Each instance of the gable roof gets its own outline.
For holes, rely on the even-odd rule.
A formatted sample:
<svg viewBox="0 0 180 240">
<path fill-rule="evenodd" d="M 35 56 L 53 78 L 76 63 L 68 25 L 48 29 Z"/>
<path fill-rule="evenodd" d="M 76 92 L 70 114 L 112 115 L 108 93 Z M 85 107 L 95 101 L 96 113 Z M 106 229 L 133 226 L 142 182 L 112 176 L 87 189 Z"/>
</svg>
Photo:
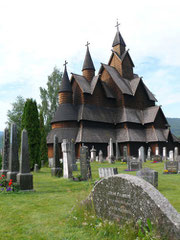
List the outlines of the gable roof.
<svg viewBox="0 0 180 240">
<path fill-rule="evenodd" d="M 78 84 L 83 93 L 87 93 L 91 94 L 91 89 L 90 84 L 86 78 L 84 76 L 72 73 L 72 76 L 71 81 L 72 81 L 74 77 L 75 80 Z"/>
</svg>

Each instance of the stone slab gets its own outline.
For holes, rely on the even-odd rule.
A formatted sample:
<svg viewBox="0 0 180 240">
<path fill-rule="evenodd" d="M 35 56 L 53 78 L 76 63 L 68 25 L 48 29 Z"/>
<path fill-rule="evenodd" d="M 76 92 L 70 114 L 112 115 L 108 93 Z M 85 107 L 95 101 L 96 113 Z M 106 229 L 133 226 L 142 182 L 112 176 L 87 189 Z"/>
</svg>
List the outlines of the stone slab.
<svg viewBox="0 0 180 240">
<path fill-rule="evenodd" d="M 20 190 L 32 190 L 33 188 L 33 175 L 30 173 L 18 173 L 17 176 L 17 183 L 19 184 L 20 188 Z"/>
<path fill-rule="evenodd" d="M 158 186 L 158 172 L 149 168 L 144 168 L 142 169 L 138 171 L 137 170 L 136 176 L 141 178 L 153 185 L 153 186 L 157 188 Z"/>
<path fill-rule="evenodd" d="M 99 176 L 101 178 L 112 176 L 118 174 L 118 169 L 116 168 L 98 168 Z"/>
</svg>

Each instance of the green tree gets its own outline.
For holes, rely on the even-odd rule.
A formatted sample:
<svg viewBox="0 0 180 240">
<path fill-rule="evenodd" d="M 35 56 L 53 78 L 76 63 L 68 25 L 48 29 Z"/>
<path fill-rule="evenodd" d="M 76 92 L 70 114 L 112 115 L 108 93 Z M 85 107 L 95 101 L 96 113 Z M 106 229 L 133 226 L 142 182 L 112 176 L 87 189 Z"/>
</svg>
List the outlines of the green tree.
<svg viewBox="0 0 180 240">
<path fill-rule="evenodd" d="M 12 110 L 8 110 L 7 115 L 8 120 L 7 123 L 10 127 L 10 124 L 14 122 L 17 126 L 18 142 L 18 144 L 20 144 L 21 132 L 21 123 L 23 111 L 24 110 L 25 100 L 22 96 L 17 96 L 16 101 L 10 105 L 12 105 Z"/>
<path fill-rule="evenodd" d="M 32 170 L 33 168 L 35 163 L 37 163 L 41 168 L 40 155 L 40 150 L 39 152 L 40 146 L 40 125 L 38 115 L 37 105 L 35 100 L 31 99 L 27 99 L 25 103 L 22 119 L 21 130 L 26 129 L 28 134 L 28 139 L 30 158 L 30 165 Z"/>
<path fill-rule="evenodd" d="M 58 93 L 60 85 L 62 78 L 62 73 L 58 68 L 54 67 L 54 69 L 51 75 L 49 76 L 48 77 L 47 85 L 47 89 L 40 87 L 40 93 L 41 103 L 39 107 L 43 114 L 45 127 L 47 134 L 49 132 L 51 128 L 50 123 L 55 112 L 58 106 Z"/>
<path fill-rule="evenodd" d="M 40 148 L 40 161 L 42 160 L 46 163 L 48 160 L 48 150 L 46 140 L 46 133 L 44 125 L 44 121 L 42 112 L 40 112 L 40 131 L 41 135 Z"/>
</svg>

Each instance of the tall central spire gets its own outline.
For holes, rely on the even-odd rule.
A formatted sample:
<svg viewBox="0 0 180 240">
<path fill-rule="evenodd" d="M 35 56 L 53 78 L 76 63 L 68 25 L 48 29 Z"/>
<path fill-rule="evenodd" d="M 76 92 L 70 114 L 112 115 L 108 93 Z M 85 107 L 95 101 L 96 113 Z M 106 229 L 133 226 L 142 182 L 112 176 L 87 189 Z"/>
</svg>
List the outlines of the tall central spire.
<svg viewBox="0 0 180 240">
<path fill-rule="evenodd" d="M 117 25 L 114 27 L 117 27 L 117 31 L 112 45 L 114 51 L 115 51 L 120 55 L 122 55 L 124 53 L 126 45 L 123 39 L 119 30 L 119 26 L 120 24 L 118 23 L 118 19 L 117 21 Z"/>
<path fill-rule="evenodd" d="M 85 57 L 82 70 L 84 78 L 85 76 L 87 80 L 90 81 L 91 81 L 95 74 L 95 68 L 90 54 L 89 49 L 89 44 L 90 44 L 88 41 L 86 45 L 85 45 L 87 48 Z"/>
</svg>

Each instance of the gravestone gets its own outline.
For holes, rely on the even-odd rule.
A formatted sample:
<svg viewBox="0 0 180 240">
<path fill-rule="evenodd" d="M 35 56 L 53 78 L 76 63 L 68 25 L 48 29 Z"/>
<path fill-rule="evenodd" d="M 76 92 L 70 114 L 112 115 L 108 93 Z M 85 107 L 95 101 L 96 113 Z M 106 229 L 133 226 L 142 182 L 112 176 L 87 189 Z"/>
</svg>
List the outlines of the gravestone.
<svg viewBox="0 0 180 240">
<path fill-rule="evenodd" d="M 109 151 L 108 162 L 110 163 L 114 163 L 115 161 L 114 153 L 113 148 L 113 143 L 112 138 L 110 138 L 109 145 Z"/>
<path fill-rule="evenodd" d="M 0 175 L 4 175 L 6 176 L 8 171 L 9 157 L 9 132 L 8 128 L 5 128 L 3 138 L 3 144 L 2 159 L 2 170 L 0 170 Z"/>
<path fill-rule="evenodd" d="M 151 160 L 151 148 L 149 146 L 147 153 L 147 160 Z"/>
<path fill-rule="evenodd" d="M 171 174 L 175 173 L 174 174 L 178 173 L 178 161 L 166 161 L 164 164 L 164 169 L 167 170 L 163 172 L 166 173 L 173 173 Z"/>
<path fill-rule="evenodd" d="M 178 147 L 175 147 L 174 150 L 174 160 L 177 161 L 178 155 Z"/>
<path fill-rule="evenodd" d="M 41 167 L 44 167 L 44 160 L 41 160 Z"/>
<path fill-rule="evenodd" d="M 92 148 L 90 151 L 90 161 L 92 162 L 96 161 L 96 150 L 93 145 Z"/>
<path fill-rule="evenodd" d="M 78 170 L 76 162 L 75 146 L 75 144 L 73 138 L 70 143 L 71 152 L 72 158 L 72 171 L 77 171 Z"/>
<path fill-rule="evenodd" d="M 63 139 L 63 141 L 61 145 L 63 154 L 63 177 L 66 178 L 72 178 L 72 154 L 70 146 L 70 144 L 67 139 Z"/>
<path fill-rule="evenodd" d="M 137 170 L 136 176 L 141 178 L 153 185 L 154 187 L 158 188 L 158 172 L 149 168 L 144 168 L 142 169 L 138 171 Z"/>
<path fill-rule="evenodd" d="M 159 146 L 155 147 L 155 155 L 158 156 L 159 154 L 159 147 L 157 147 Z"/>
<path fill-rule="evenodd" d="M 12 123 L 11 126 L 10 143 L 10 149 L 9 162 L 9 166 L 7 174 L 7 179 L 9 182 L 11 178 L 13 182 L 15 182 L 17 181 L 16 177 L 19 171 L 19 167 L 18 150 L 18 145 L 17 132 L 17 128 L 16 124 Z"/>
<path fill-rule="evenodd" d="M 127 146 L 123 146 L 123 161 L 126 162 L 127 162 L 128 155 L 128 151 Z"/>
<path fill-rule="evenodd" d="M 53 166 L 53 158 L 48 158 L 48 164 L 51 169 Z"/>
<path fill-rule="evenodd" d="M 80 149 L 80 168 L 82 180 L 89 180 L 87 179 L 91 178 L 91 171 L 90 162 L 88 158 L 88 147 L 84 146 L 83 145 Z"/>
<path fill-rule="evenodd" d="M 116 168 L 100 168 L 98 169 L 99 175 L 99 177 L 102 178 L 112 176 L 118 174 L 118 169 Z"/>
<path fill-rule="evenodd" d="M 101 149 L 99 152 L 99 161 L 100 163 L 104 162 L 103 153 Z"/>
<path fill-rule="evenodd" d="M 174 157 L 173 150 L 170 150 L 169 153 L 169 161 L 173 161 L 174 159 Z"/>
<path fill-rule="evenodd" d="M 39 168 L 38 164 L 34 164 L 34 172 L 39 172 L 40 169 Z"/>
<path fill-rule="evenodd" d="M 163 153 L 162 160 L 165 161 L 167 160 L 167 151 L 166 147 L 163 147 Z"/>
<path fill-rule="evenodd" d="M 137 171 L 141 169 L 142 169 L 142 161 L 138 161 L 138 159 L 134 158 L 130 159 L 132 158 L 129 158 L 127 163 L 128 169 L 128 171 Z"/>
<path fill-rule="evenodd" d="M 118 142 L 116 140 L 116 160 L 120 160 L 120 154 Z"/>
<path fill-rule="evenodd" d="M 51 169 L 51 176 L 55 176 L 58 177 L 62 176 L 62 171 L 63 171 L 61 167 L 60 166 L 60 158 L 58 141 L 58 137 L 55 135 L 54 134 L 53 150 L 53 165 Z"/>
<path fill-rule="evenodd" d="M 97 182 L 92 191 L 92 195 L 93 205 L 97 216 L 103 219 L 106 219 L 110 221 L 116 221 L 121 225 L 125 224 L 123 223 L 134 222 L 135 225 L 140 218 L 142 222 L 142 226 L 146 226 L 148 218 L 151 222 L 155 226 L 163 240 L 164 235 L 168 239 L 175 240 L 179 240 L 180 232 L 180 215 L 162 194 L 152 185 L 146 181 L 138 177 L 126 174 L 119 174 L 108 178 L 104 178 Z"/>
<path fill-rule="evenodd" d="M 20 190 L 33 190 L 33 176 L 30 172 L 30 163 L 29 154 L 28 139 L 28 135 L 26 130 L 25 129 L 22 131 L 21 138 L 21 145 L 20 162 L 20 169 L 18 174 L 17 175 L 17 183 L 19 184 L 20 188 Z"/>
<path fill-rule="evenodd" d="M 138 150 L 138 157 L 140 161 L 145 162 L 145 157 L 144 148 L 142 145 Z"/>
</svg>

